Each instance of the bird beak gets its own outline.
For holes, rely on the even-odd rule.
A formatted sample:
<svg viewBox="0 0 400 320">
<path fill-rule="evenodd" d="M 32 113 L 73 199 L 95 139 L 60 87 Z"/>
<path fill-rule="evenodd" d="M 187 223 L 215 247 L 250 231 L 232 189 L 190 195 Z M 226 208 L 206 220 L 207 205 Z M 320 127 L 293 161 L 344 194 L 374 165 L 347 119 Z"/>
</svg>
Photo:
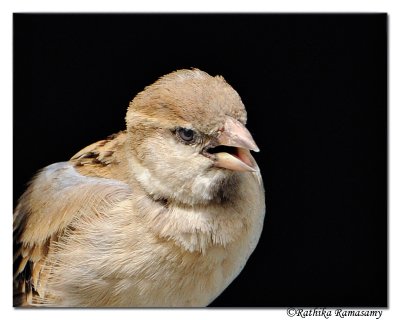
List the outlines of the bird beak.
<svg viewBox="0 0 400 320">
<path fill-rule="evenodd" d="M 214 153 L 215 160 L 214 161 L 214 166 L 231 170 L 244 172 L 248 171 L 253 172 L 259 171 L 259 168 L 255 160 L 251 155 L 250 150 L 257 152 L 259 152 L 259 149 L 256 144 L 250 133 L 243 124 L 229 116 L 224 125 L 223 130 L 217 139 L 218 146 L 223 146 L 232 147 L 234 148 L 226 148 L 230 152 L 220 152 Z"/>
</svg>

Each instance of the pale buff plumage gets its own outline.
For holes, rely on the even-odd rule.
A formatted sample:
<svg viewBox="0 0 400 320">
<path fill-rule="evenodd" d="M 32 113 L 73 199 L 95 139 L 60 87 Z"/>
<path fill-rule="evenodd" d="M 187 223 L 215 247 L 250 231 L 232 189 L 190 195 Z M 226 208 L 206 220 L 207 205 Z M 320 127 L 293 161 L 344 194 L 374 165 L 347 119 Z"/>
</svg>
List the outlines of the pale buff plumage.
<svg viewBox="0 0 400 320">
<path fill-rule="evenodd" d="M 67 162 L 57 163 L 44 168 L 33 180 L 16 207 L 14 215 L 14 246 L 15 252 L 14 305 L 65 306 L 206 306 L 221 293 L 240 272 L 257 244 L 262 228 L 265 208 L 262 181 L 257 165 L 247 149 L 258 149 L 245 127 L 246 112 L 238 94 L 220 76 L 212 77 L 201 70 L 178 70 L 165 76 L 136 96 L 129 106 L 126 118 L 127 130 L 84 148 Z M 198 133 L 196 143 L 183 143 L 175 132 L 180 127 L 194 130 Z M 231 150 L 235 156 L 223 152 L 207 153 L 219 144 L 234 146 Z"/>
</svg>

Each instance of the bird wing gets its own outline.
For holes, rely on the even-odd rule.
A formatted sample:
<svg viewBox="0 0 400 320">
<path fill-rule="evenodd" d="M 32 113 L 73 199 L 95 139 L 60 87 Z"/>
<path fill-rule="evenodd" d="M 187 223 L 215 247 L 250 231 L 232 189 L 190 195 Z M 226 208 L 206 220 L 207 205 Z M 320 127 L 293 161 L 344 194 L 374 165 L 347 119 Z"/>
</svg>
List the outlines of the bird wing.
<svg viewBox="0 0 400 320">
<path fill-rule="evenodd" d="M 84 175 L 109 178 L 118 178 L 119 174 L 118 173 L 121 159 L 116 156 L 117 151 L 120 150 L 126 139 L 126 131 L 121 131 L 121 132 L 111 135 L 104 140 L 99 141 L 88 146 L 76 153 L 70 160 L 73 164 L 78 172 Z"/>
<path fill-rule="evenodd" d="M 21 198 L 14 212 L 14 306 L 32 304 L 32 300 L 38 294 L 42 299 L 45 294 L 46 284 L 51 272 L 51 266 L 47 258 L 52 250 L 56 250 L 55 244 L 62 233 L 67 231 L 72 222 L 86 217 L 105 213 L 122 200 L 129 198 L 132 193 L 131 189 L 125 182 L 109 177 L 111 171 L 107 169 L 108 165 L 117 161 L 110 158 L 112 154 L 105 146 L 113 146 L 114 137 L 96 143 L 84 149 L 72 158 L 70 162 L 55 163 L 41 170 L 31 182 L 28 188 Z"/>
</svg>

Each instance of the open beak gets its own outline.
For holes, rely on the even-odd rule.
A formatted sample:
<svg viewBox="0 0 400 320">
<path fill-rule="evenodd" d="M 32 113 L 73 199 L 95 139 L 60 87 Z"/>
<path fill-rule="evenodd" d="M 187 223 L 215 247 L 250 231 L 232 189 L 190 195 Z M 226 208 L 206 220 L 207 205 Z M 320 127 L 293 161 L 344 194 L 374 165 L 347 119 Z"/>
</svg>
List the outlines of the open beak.
<svg viewBox="0 0 400 320">
<path fill-rule="evenodd" d="M 253 172 L 259 171 L 258 165 L 252 156 L 250 150 L 257 152 L 260 152 L 250 133 L 243 124 L 231 117 L 228 117 L 224 125 L 223 130 L 217 139 L 217 145 L 212 148 L 207 149 L 207 153 L 211 154 L 214 161 L 214 166 L 231 170 L 244 172 L 248 171 Z"/>
</svg>

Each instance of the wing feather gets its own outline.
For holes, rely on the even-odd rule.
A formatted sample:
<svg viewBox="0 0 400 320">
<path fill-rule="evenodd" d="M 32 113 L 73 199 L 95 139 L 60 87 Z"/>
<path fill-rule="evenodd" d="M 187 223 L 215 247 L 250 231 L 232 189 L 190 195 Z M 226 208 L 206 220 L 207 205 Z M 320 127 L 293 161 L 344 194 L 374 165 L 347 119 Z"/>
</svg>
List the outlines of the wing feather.
<svg viewBox="0 0 400 320">
<path fill-rule="evenodd" d="M 130 197 L 132 190 L 126 183 L 113 179 L 83 175 L 76 170 L 72 162 L 62 162 L 53 164 L 45 168 L 33 179 L 25 193 L 21 197 L 14 213 L 14 306 L 34 304 L 36 294 L 44 298 L 46 283 L 52 268 L 46 258 L 49 252 L 57 241 L 59 235 L 74 221 L 90 216 L 107 213 L 115 204 Z"/>
<path fill-rule="evenodd" d="M 78 172 L 86 176 L 90 176 L 123 179 L 123 176 L 124 170 L 120 170 L 122 157 L 118 157 L 118 151 L 121 150 L 126 138 L 126 131 L 122 131 L 108 137 L 104 140 L 99 141 L 88 146 L 81 150 L 72 157 L 70 161 L 73 163 Z"/>
</svg>

